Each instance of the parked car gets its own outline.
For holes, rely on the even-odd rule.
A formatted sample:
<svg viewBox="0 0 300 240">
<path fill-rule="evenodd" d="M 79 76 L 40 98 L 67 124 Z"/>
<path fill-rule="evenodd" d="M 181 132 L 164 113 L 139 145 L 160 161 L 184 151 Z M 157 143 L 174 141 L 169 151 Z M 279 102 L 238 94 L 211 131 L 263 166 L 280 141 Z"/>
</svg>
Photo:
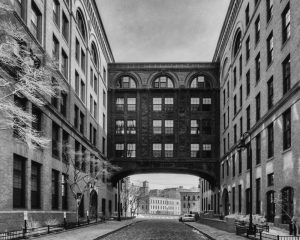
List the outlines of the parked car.
<svg viewBox="0 0 300 240">
<path fill-rule="evenodd" d="M 193 214 L 182 214 L 184 215 L 180 216 L 179 221 L 184 222 L 194 222 L 195 220 L 195 215 Z"/>
</svg>

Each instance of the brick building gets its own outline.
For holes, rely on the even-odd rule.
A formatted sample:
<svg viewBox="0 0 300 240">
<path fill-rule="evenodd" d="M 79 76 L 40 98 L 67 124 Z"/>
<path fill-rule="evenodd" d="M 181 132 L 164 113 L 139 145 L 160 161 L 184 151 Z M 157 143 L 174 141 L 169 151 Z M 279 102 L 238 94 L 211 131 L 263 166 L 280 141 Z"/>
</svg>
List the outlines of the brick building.
<svg viewBox="0 0 300 240">
<path fill-rule="evenodd" d="M 14 17 L 17 24 L 21 25 L 36 44 L 38 48 L 58 60 L 60 73 L 68 91 L 61 93 L 61 99 L 47 99 L 48 104 L 41 109 L 34 108 L 30 102 L 22 100 L 21 104 L 29 111 L 33 112 L 38 118 L 38 122 L 44 135 L 52 140 L 48 149 L 29 150 L 26 145 L 14 138 L 12 131 L 1 131 L 0 138 L 1 165 L 0 174 L 1 187 L 0 216 L 0 231 L 21 226 L 23 222 L 23 212 L 28 211 L 29 218 L 42 223 L 49 218 L 54 218 L 63 221 L 63 212 L 67 211 L 67 221 L 74 219 L 75 215 L 75 201 L 66 185 L 65 164 L 63 157 L 63 145 L 68 144 L 78 152 L 82 152 L 86 159 L 93 159 L 93 164 L 85 165 L 83 160 L 79 164 L 83 171 L 94 172 L 99 165 L 102 159 L 106 159 L 107 119 L 107 64 L 114 60 L 100 17 L 99 13 L 94 1 L 74 1 L 60 0 L 48 1 L 26 0 L 21 1 L 7 0 L 15 9 Z M 86 212 L 90 210 L 90 218 L 97 213 L 109 216 L 117 210 L 115 191 L 104 175 L 94 188 L 90 190 L 94 200 L 90 200 L 89 192 L 84 196 L 80 209 L 80 216 L 86 219 Z M 94 209 L 92 213 L 91 207 L 92 201 Z"/>
<path fill-rule="evenodd" d="M 189 213 L 200 213 L 201 209 L 201 203 L 200 205 L 201 197 L 201 193 L 198 191 L 188 191 L 184 192 L 180 192 L 181 199 L 180 197 L 181 203 L 181 212 L 182 214 Z"/>
<path fill-rule="evenodd" d="M 290 0 L 275 1 L 271 0 L 241 1 L 231 1 L 213 58 L 213 62 L 220 62 L 220 164 L 221 210 L 224 215 L 236 213 L 246 214 L 250 212 L 250 201 L 254 202 L 252 212 L 266 217 L 267 221 L 277 224 L 287 224 L 292 216 L 300 217 L 299 207 L 300 203 L 299 138 L 300 131 L 299 116 L 300 107 L 299 98 L 299 74 L 300 64 L 299 41 L 300 31 L 299 27 L 300 9 L 300 1 Z M 248 149 L 240 152 L 237 148 L 241 135 L 247 131 L 251 135 L 246 141 Z M 250 168 L 253 168 L 253 198 L 250 200 Z M 252 159 L 250 154 L 252 148 Z"/>
</svg>

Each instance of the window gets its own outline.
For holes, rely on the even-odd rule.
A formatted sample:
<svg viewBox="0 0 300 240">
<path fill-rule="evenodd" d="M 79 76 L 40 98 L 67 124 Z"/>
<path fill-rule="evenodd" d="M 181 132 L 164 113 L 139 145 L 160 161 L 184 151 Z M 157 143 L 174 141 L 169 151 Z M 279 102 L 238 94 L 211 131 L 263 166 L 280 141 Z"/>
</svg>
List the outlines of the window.
<svg viewBox="0 0 300 240">
<path fill-rule="evenodd" d="M 97 118 L 97 104 L 94 100 L 94 112 L 93 116 L 96 120 Z"/>
<path fill-rule="evenodd" d="M 250 37 L 249 35 L 246 41 L 246 59 L 247 61 L 250 57 Z"/>
<path fill-rule="evenodd" d="M 79 96 L 79 73 L 78 75 L 77 71 L 75 71 L 75 91 L 78 96 Z"/>
<path fill-rule="evenodd" d="M 64 50 L 62 50 L 62 56 L 61 71 L 62 73 L 65 78 L 68 78 L 68 57 Z"/>
<path fill-rule="evenodd" d="M 190 85 L 190 88 L 209 88 L 211 87 L 210 84 L 209 80 L 204 76 L 198 76 L 194 78 L 193 78 Z"/>
<path fill-rule="evenodd" d="M 256 137 L 256 164 L 260 164 L 261 162 L 261 136 L 259 133 Z"/>
<path fill-rule="evenodd" d="M 98 65 L 98 54 L 96 46 L 94 42 L 91 44 L 91 59 L 93 63 L 94 63 L 97 68 Z"/>
<path fill-rule="evenodd" d="M 55 36 L 54 34 L 53 37 L 53 46 L 52 57 L 56 60 L 58 61 L 59 59 L 59 42 Z"/>
<path fill-rule="evenodd" d="M 291 76 L 289 75 L 291 74 L 290 71 L 290 55 L 288 55 L 285 60 L 284 60 L 282 64 L 283 72 L 283 94 L 287 93 L 290 89 L 290 84 L 291 86 L 290 79 Z"/>
<path fill-rule="evenodd" d="M 57 158 L 55 159 L 59 159 L 60 154 L 58 153 L 60 152 L 59 149 L 60 143 L 59 145 L 60 139 L 59 135 L 60 131 L 60 127 L 54 122 L 52 122 L 52 157 Z"/>
<path fill-rule="evenodd" d="M 212 149 L 211 144 L 203 144 L 202 147 L 203 153 L 202 151 L 202 156 L 205 158 L 210 158 L 211 156 L 211 151 Z"/>
<path fill-rule="evenodd" d="M 268 127 L 267 129 L 268 133 L 268 158 L 269 158 L 273 157 L 274 153 L 274 136 L 273 123 L 271 123 Z"/>
<path fill-rule="evenodd" d="M 174 88 L 174 86 L 173 82 L 169 77 L 165 76 L 161 76 L 154 80 L 153 85 L 154 88 Z"/>
<path fill-rule="evenodd" d="M 59 201 L 59 172 L 55 170 L 52 170 L 52 210 L 56 210 L 58 209 Z"/>
<path fill-rule="evenodd" d="M 250 169 L 252 166 L 252 154 L 251 143 L 248 143 L 246 148 L 247 158 L 247 169 Z"/>
<path fill-rule="evenodd" d="M 77 130 L 79 122 L 78 120 L 79 114 L 79 109 L 75 104 L 74 107 L 74 125 Z"/>
<path fill-rule="evenodd" d="M 241 33 L 240 29 L 239 29 L 236 34 L 235 38 L 234 47 L 234 56 L 236 56 L 239 51 L 241 47 Z"/>
<path fill-rule="evenodd" d="M 269 66 L 273 61 L 273 46 L 274 48 L 273 41 L 273 32 L 271 32 L 267 39 L 267 62 Z"/>
<path fill-rule="evenodd" d="M 84 53 L 83 49 L 81 49 L 81 68 L 84 73 L 85 71 L 85 63 L 86 65 L 85 60 L 86 62 L 85 55 L 85 51 Z"/>
<path fill-rule="evenodd" d="M 136 134 L 136 120 L 127 120 L 127 134 L 131 134 L 132 135 Z"/>
<path fill-rule="evenodd" d="M 93 98 L 91 94 L 90 96 L 90 111 L 93 116 Z"/>
<path fill-rule="evenodd" d="M 241 85 L 239 90 L 240 100 L 240 107 L 242 107 L 243 103 L 243 96 L 242 85 Z"/>
<path fill-rule="evenodd" d="M 243 132 L 243 119 L 244 118 L 240 117 L 240 136 L 242 136 Z"/>
<path fill-rule="evenodd" d="M 162 134 L 162 121 L 160 120 L 153 120 L 153 134 Z"/>
<path fill-rule="evenodd" d="M 250 105 L 249 105 L 246 110 L 247 122 L 247 131 L 250 129 L 251 125 L 251 117 L 250 113 L 251 115 L 250 110 Z"/>
<path fill-rule="evenodd" d="M 248 25 L 250 20 L 250 15 L 249 2 L 245 10 L 245 21 L 246 25 Z"/>
<path fill-rule="evenodd" d="M 233 178 L 235 175 L 235 171 L 236 165 L 235 160 L 236 162 L 235 156 L 237 155 L 233 154 L 232 157 L 232 174 Z"/>
<path fill-rule="evenodd" d="M 26 21 L 26 3 L 28 3 L 24 0 L 16 0 L 14 1 L 15 5 L 16 11 L 23 20 Z"/>
<path fill-rule="evenodd" d="M 152 151 L 153 157 L 157 158 L 160 157 L 161 157 L 161 144 L 159 143 L 154 143 L 152 146 Z"/>
<path fill-rule="evenodd" d="M 225 174 L 225 173 L 224 170 L 225 172 L 224 167 L 224 161 L 222 164 L 222 178 L 224 178 Z"/>
<path fill-rule="evenodd" d="M 81 99 L 84 103 L 85 101 L 85 84 L 82 80 L 81 82 L 81 86 L 80 91 L 81 89 L 80 96 Z"/>
<path fill-rule="evenodd" d="M 106 131 L 106 117 L 104 113 L 103 116 L 103 130 Z"/>
<path fill-rule="evenodd" d="M 94 78 L 93 70 L 94 69 L 90 68 L 90 84 L 92 88 L 93 86 L 93 76 Z"/>
<path fill-rule="evenodd" d="M 32 10 L 31 19 L 30 29 L 32 33 L 36 38 L 39 42 L 42 42 L 42 17 L 41 13 L 38 8 L 32 0 L 32 4 L 31 9 Z"/>
<path fill-rule="evenodd" d="M 62 203 L 62 210 L 67 210 L 68 208 L 68 185 L 67 181 L 68 177 L 66 174 L 62 174 L 61 185 L 61 189 L 62 193 L 61 191 Z"/>
<path fill-rule="evenodd" d="M 68 96 L 67 93 L 63 92 L 61 92 L 61 102 L 60 111 L 63 116 L 66 117 L 67 111 L 67 100 Z"/>
<path fill-rule="evenodd" d="M 255 22 L 255 39 L 256 45 L 260 39 L 260 16 L 258 16 Z"/>
<path fill-rule="evenodd" d="M 169 112 L 173 111 L 173 109 L 174 99 L 170 97 L 169 99 L 169 97 L 164 99 L 166 100 L 164 101 L 165 105 L 165 111 Z"/>
<path fill-rule="evenodd" d="M 80 158 L 81 152 L 80 154 L 81 148 L 81 146 L 79 142 L 75 140 L 75 166 L 73 166 L 77 169 L 81 168 L 80 167 Z"/>
<path fill-rule="evenodd" d="M 190 134 L 193 135 L 199 135 L 200 133 L 200 128 L 199 124 L 200 125 L 198 120 L 191 120 L 190 123 L 190 129 L 191 127 L 190 132 Z"/>
<path fill-rule="evenodd" d="M 249 69 L 246 75 L 246 91 L 247 97 L 250 93 L 250 71 Z"/>
<path fill-rule="evenodd" d="M 42 112 L 39 108 L 34 105 L 32 105 L 32 115 L 35 119 L 36 120 L 32 121 L 32 127 L 35 131 L 40 132 L 42 131 Z"/>
<path fill-rule="evenodd" d="M 107 77 L 106 74 L 106 70 L 107 69 L 103 68 L 103 76 L 104 84 L 107 85 L 107 80 L 106 82 Z"/>
<path fill-rule="evenodd" d="M 255 67 L 256 77 L 256 81 L 257 83 L 260 79 L 260 64 L 261 60 L 260 58 L 260 54 L 259 52 L 255 59 Z"/>
<path fill-rule="evenodd" d="M 266 195 L 267 199 L 266 203 L 267 207 L 266 221 L 267 220 L 269 222 L 274 222 L 275 212 L 275 192 L 273 191 L 268 191 Z"/>
<path fill-rule="evenodd" d="M 84 134 L 82 133 L 84 133 L 84 121 L 85 117 L 83 113 L 80 111 L 80 122 L 79 129 L 80 133 Z"/>
<path fill-rule="evenodd" d="M 153 111 L 162 111 L 162 98 L 153 98 Z"/>
<path fill-rule="evenodd" d="M 283 113 L 283 150 L 285 150 L 291 147 L 291 110 L 289 109 Z"/>
<path fill-rule="evenodd" d="M 127 144 L 127 158 L 135 158 L 136 156 L 136 144 Z"/>
<path fill-rule="evenodd" d="M 271 109 L 273 106 L 273 93 L 274 95 L 273 88 L 273 76 L 272 76 L 267 83 L 267 85 L 268 93 L 267 91 L 268 97 L 268 109 Z"/>
<path fill-rule="evenodd" d="M 202 110 L 205 111 L 210 111 L 211 109 L 211 98 L 203 98 L 203 102 L 201 103 L 203 103 Z"/>
<path fill-rule="evenodd" d="M 237 98 L 235 94 L 234 99 L 234 115 L 236 115 L 237 111 Z"/>
<path fill-rule="evenodd" d="M 80 59 L 80 45 L 78 40 L 76 37 L 75 44 L 76 44 L 75 49 L 75 57 L 78 63 L 79 63 Z M 93 71 L 91 68 L 91 78 L 93 74 L 92 70 Z"/>
<path fill-rule="evenodd" d="M 68 42 L 69 38 L 69 21 L 67 17 L 63 11 L 62 16 L 62 34 L 66 41 Z"/>
<path fill-rule="evenodd" d="M 191 111 L 200 111 L 200 99 L 198 98 L 191 98 L 190 102 L 191 104 Z"/>
<path fill-rule="evenodd" d="M 123 158 L 124 156 L 124 144 L 116 144 L 116 157 Z"/>
<path fill-rule="evenodd" d="M 235 88 L 237 81 L 237 72 L 236 67 L 234 67 L 233 71 L 234 85 L 233 83 L 234 87 Z"/>
<path fill-rule="evenodd" d="M 240 183 L 238 186 L 238 201 L 239 205 L 238 208 L 238 212 L 241 213 L 242 209 L 242 187 Z"/>
<path fill-rule="evenodd" d="M 124 120 L 116 120 L 116 134 L 121 135 L 125 134 L 124 133 Z"/>
<path fill-rule="evenodd" d="M 211 126 L 211 120 L 209 119 L 203 119 L 202 122 L 202 133 L 207 135 L 211 134 L 212 131 Z"/>
<path fill-rule="evenodd" d="M 25 170 L 25 165 L 26 159 L 18 155 L 14 154 L 13 157 L 14 157 L 13 164 L 13 207 L 16 208 L 25 208 Z"/>
<path fill-rule="evenodd" d="M 235 213 L 235 187 L 233 187 L 232 190 L 232 212 Z"/>
<path fill-rule="evenodd" d="M 234 128 L 234 144 L 236 144 L 237 140 L 237 126 L 235 123 Z"/>
<path fill-rule="evenodd" d="M 172 158 L 173 156 L 173 144 L 166 144 L 164 145 L 165 147 L 165 157 L 168 158 Z"/>
<path fill-rule="evenodd" d="M 199 149 L 199 144 L 191 144 L 191 158 L 195 158 L 200 156 L 200 150 L 199 152 L 200 147 Z"/>
<path fill-rule="evenodd" d="M 124 98 L 117 98 L 116 101 L 116 111 L 124 111 Z"/>
<path fill-rule="evenodd" d="M 282 14 L 282 40 L 283 44 L 288 39 L 290 38 L 290 9 L 289 4 L 288 4 Z"/>
<path fill-rule="evenodd" d="M 227 82 L 227 97 L 228 99 L 230 94 L 229 81 L 227 81 Z"/>
<path fill-rule="evenodd" d="M 273 186 L 274 184 L 274 173 L 269 173 L 267 176 L 267 186 Z"/>
<path fill-rule="evenodd" d="M 93 128 L 93 139 L 92 143 L 95 147 L 97 143 L 97 137 L 98 139 L 97 133 L 97 129 L 95 128 Z"/>
<path fill-rule="evenodd" d="M 240 75 L 241 77 L 242 75 L 242 55 L 240 55 L 239 61 Z"/>
<path fill-rule="evenodd" d="M 260 214 L 261 212 L 261 192 L 260 194 L 261 190 L 261 179 L 259 178 L 257 179 L 256 180 L 256 214 Z"/>
<path fill-rule="evenodd" d="M 251 201 L 252 201 L 251 197 L 250 188 L 247 188 L 245 192 L 246 208 L 246 214 L 249 214 L 250 212 Z"/>
<path fill-rule="evenodd" d="M 82 12 L 79 10 L 77 10 L 76 15 L 76 19 L 78 28 L 80 33 L 84 40 L 86 40 L 86 27 L 85 20 L 84 20 Z"/>
<path fill-rule="evenodd" d="M 124 76 L 120 78 L 117 82 L 117 88 L 136 88 L 136 84 L 135 80 L 131 77 L 127 76 Z"/>
<path fill-rule="evenodd" d="M 269 22 L 273 15 L 273 0 L 266 0 L 267 8 L 267 22 Z"/>
<path fill-rule="evenodd" d="M 40 184 L 40 164 L 33 162 L 32 161 L 31 168 L 31 208 L 34 209 L 39 209 L 40 207 L 40 195 L 41 191 Z"/>
<path fill-rule="evenodd" d="M 260 94 L 259 92 L 256 97 L 256 122 L 260 120 L 260 115 L 261 115 L 260 111 L 261 107 L 260 108 L 261 103 Z"/>
<path fill-rule="evenodd" d="M 226 102 L 226 89 L 224 89 L 223 92 L 223 106 L 225 106 Z"/>
<path fill-rule="evenodd" d="M 165 120 L 165 134 L 167 135 L 171 135 L 173 134 L 173 130 L 174 124 L 173 120 Z"/>
<path fill-rule="evenodd" d="M 239 163 L 239 170 L 238 171 L 240 175 L 242 172 L 242 154 L 241 150 L 238 151 L 238 155 L 239 161 L 238 159 Z"/>
<path fill-rule="evenodd" d="M 55 25 L 59 26 L 60 14 L 60 5 L 58 1 L 57 0 L 53 0 L 53 21 L 57 24 Z"/>
<path fill-rule="evenodd" d="M 136 111 L 136 98 L 127 98 L 127 109 L 128 111 L 132 111 L 132 112 Z"/>
<path fill-rule="evenodd" d="M 94 77 L 94 91 L 97 95 L 98 91 L 98 80 L 95 74 Z M 106 103 L 106 102 L 107 101 L 103 101 L 104 107 Z M 104 97 L 103 100 L 106 100 Z"/>
<path fill-rule="evenodd" d="M 282 223 L 285 224 L 286 224 L 290 223 L 291 219 L 292 217 L 293 219 L 294 209 L 294 191 L 292 187 L 285 187 L 281 192 L 282 200 L 281 198 L 282 206 L 282 210 L 281 208 L 282 216 Z"/>
</svg>

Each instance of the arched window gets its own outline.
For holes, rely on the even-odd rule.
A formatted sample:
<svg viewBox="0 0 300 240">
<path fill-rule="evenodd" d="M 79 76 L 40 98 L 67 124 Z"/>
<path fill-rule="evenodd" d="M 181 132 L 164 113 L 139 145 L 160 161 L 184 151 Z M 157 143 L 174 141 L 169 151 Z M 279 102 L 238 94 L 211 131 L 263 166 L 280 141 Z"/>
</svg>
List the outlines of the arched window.
<svg viewBox="0 0 300 240">
<path fill-rule="evenodd" d="M 294 191 L 292 187 L 286 187 L 282 189 L 281 194 L 282 194 L 281 199 L 281 203 L 278 203 L 281 205 L 282 213 L 282 222 L 283 224 L 287 224 L 291 222 L 293 215 L 293 205 Z"/>
<path fill-rule="evenodd" d="M 174 86 L 173 82 L 169 77 L 165 76 L 161 76 L 157 78 L 156 78 L 153 83 L 153 87 L 156 88 L 174 88 Z"/>
<path fill-rule="evenodd" d="M 136 83 L 134 79 L 128 76 L 124 76 L 120 78 L 117 82 L 117 88 L 136 88 Z"/>
<path fill-rule="evenodd" d="M 192 79 L 194 80 L 191 81 L 190 88 L 211 88 L 211 85 L 209 80 L 205 76 L 201 75 L 202 76 L 198 76 Z"/>
<path fill-rule="evenodd" d="M 83 38 L 86 40 L 86 27 L 85 20 L 84 20 L 82 12 L 79 10 L 77 10 L 76 15 L 77 24 L 80 32 Z"/>
<path fill-rule="evenodd" d="M 91 46 L 91 58 L 95 65 L 98 66 L 98 54 L 94 41 Z"/>
<path fill-rule="evenodd" d="M 242 38 L 241 33 L 241 32 L 239 29 L 238 32 L 236 34 L 234 42 L 233 49 L 234 57 L 235 57 L 241 47 L 241 36 Z"/>
</svg>

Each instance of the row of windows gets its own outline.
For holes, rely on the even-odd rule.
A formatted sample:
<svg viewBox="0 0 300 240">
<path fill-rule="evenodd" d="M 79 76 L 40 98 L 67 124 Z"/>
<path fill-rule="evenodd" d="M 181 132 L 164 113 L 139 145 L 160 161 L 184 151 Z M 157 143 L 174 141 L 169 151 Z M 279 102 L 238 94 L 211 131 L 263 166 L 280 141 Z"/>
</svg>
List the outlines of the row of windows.
<svg viewBox="0 0 300 240">
<path fill-rule="evenodd" d="M 211 88 L 211 82 L 209 78 L 205 76 L 201 75 L 198 76 L 193 78 L 190 83 L 190 88 L 194 88 L 207 89 Z M 153 81 L 152 86 L 154 88 L 174 88 L 174 82 L 170 77 L 166 76 L 159 76 Z M 116 85 L 117 88 L 121 88 L 125 89 L 132 88 L 137 88 L 137 85 L 136 80 L 129 76 L 122 76 L 117 80 Z"/>
<path fill-rule="evenodd" d="M 174 205 L 176 203 L 178 206 L 179 204 L 179 203 L 177 200 L 176 202 L 168 200 L 162 200 L 150 199 L 150 203 L 153 204 L 161 204 Z"/>
<path fill-rule="evenodd" d="M 154 143 L 152 146 L 152 153 L 153 157 L 162 157 L 162 153 L 164 152 L 164 157 L 166 158 L 170 158 L 174 157 L 174 144 L 170 143 L 164 145 L 160 143 Z M 115 145 L 115 153 L 116 157 L 120 157 L 121 158 L 125 157 L 130 158 L 135 158 L 136 156 L 136 144 L 134 143 L 130 143 L 126 145 L 126 151 L 125 148 L 125 144 L 123 143 L 119 143 Z M 206 158 L 210 158 L 212 155 L 212 145 L 210 144 L 202 144 L 202 150 L 200 153 L 200 144 L 190 144 L 190 157 L 193 158 L 197 158 L 201 157 Z"/>
</svg>

